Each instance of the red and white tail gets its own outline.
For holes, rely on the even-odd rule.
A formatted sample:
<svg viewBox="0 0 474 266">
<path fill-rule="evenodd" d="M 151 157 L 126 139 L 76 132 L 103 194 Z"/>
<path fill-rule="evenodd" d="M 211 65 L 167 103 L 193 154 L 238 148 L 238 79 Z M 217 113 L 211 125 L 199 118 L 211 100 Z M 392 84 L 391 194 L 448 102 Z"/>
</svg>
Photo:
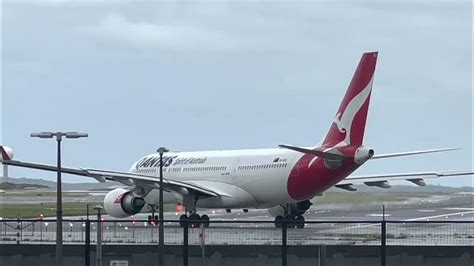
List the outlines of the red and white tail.
<svg viewBox="0 0 474 266">
<path fill-rule="evenodd" d="M 323 146 L 328 147 L 347 145 L 362 145 L 371 92 L 378 52 L 370 52 L 363 54 L 344 97 L 337 112 L 333 123 L 330 128 L 328 133 L 322 144 Z"/>
</svg>

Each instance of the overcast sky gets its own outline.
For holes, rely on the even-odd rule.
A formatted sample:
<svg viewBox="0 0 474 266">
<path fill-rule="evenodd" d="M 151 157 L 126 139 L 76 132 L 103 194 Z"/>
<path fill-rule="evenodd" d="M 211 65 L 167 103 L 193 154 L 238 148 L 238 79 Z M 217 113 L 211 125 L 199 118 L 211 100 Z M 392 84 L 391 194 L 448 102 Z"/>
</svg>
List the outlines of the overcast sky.
<svg viewBox="0 0 474 266">
<path fill-rule="evenodd" d="M 379 56 L 364 143 L 380 153 L 447 147 L 463 147 L 459 152 L 372 161 L 359 169 L 355 174 L 371 174 L 431 170 L 455 170 L 472 169 L 472 101 L 472 7 L 470 1 L 350 1 L 258 2 L 242 1 L 224 2 L 66 1 L 16 1 L 4 1 L 2 11 L 2 122 L 1 142 L 13 148 L 16 159 L 55 164 L 55 143 L 51 140 L 30 139 L 29 132 L 59 130 L 89 132 L 90 138 L 64 141 L 64 165 L 126 171 L 136 159 L 163 146 L 176 150 L 238 149 L 245 148 L 274 147 L 282 143 L 310 146 L 322 139 L 329 127 L 361 54 L 366 51 L 379 50 Z M 19 177 L 38 177 L 54 180 L 55 174 L 11 168 L 11 175 Z M 428 183 L 456 186 L 473 185 L 474 177 L 432 180 Z M 86 182 L 90 179 L 66 175 L 65 182 Z"/>
</svg>

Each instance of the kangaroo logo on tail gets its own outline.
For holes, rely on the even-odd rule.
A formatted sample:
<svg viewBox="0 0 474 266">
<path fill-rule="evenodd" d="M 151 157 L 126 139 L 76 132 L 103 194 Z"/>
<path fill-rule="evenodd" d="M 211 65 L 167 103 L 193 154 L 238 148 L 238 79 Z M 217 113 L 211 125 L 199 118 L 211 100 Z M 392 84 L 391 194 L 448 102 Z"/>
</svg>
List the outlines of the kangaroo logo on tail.
<svg viewBox="0 0 474 266">
<path fill-rule="evenodd" d="M 341 118 L 341 113 L 337 114 L 333 122 L 341 133 L 345 133 L 345 137 L 344 141 L 347 145 L 351 143 L 351 129 L 354 118 L 363 105 L 366 101 L 370 95 L 372 87 L 372 83 L 373 79 L 367 85 L 357 96 L 352 99 L 346 107 Z"/>
<path fill-rule="evenodd" d="M 377 57 L 377 51 L 363 54 L 347 90 L 347 91 L 339 107 L 338 111 L 327 135 L 323 142 L 323 146 L 328 147 L 336 147 L 348 145 L 362 145 L 363 138 L 370 99 Z"/>
</svg>

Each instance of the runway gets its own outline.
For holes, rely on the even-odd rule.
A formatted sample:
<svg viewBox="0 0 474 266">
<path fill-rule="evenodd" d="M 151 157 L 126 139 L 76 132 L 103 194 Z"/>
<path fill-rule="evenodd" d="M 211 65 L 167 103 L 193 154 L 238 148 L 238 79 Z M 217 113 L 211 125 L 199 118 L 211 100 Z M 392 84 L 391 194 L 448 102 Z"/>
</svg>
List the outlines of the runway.
<svg viewBox="0 0 474 266">
<path fill-rule="evenodd" d="M 460 220 L 465 221 L 474 220 L 474 194 L 451 194 L 422 199 L 416 198 L 403 202 L 382 203 L 379 205 L 375 203 L 368 205 L 326 205 L 322 206 L 314 205 L 306 212 L 304 216 L 306 220 L 311 221 L 380 221 L 383 215 L 382 210 L 385 204 L 385 219 L 395 221 L 455 221 Z M 243 220 L 273 220 L 273 217 L 265 210 L 251 210 L 247 213 L 240 211 L 227 213 L 223 210 L 206 212 L 213 220 Z M 173 215 L 169 213 L 164 217 L 172 219 Z M 138 217 L 146 218 L 146 216 L 139 215 Z M 174 216 L 177 216 L 175 212 Z"/>
<path fill-rule="evenodd" d="M 474 211 L 472 194 L 450 194 L 421 199 L 417 198 L 402 202 L 386 204 L 385 218 L 387 222 L 387 245 L 472 245 L 474 237 Z M 382 212 L 381 206 L 374 204 L 372 205 L 339 205 L 313 206 L 306 212 L 305 217 L 307 222 L 304 229 L 288 229 L 288 245 L 322 244 L 329 245 L 380 245 Z M 214 222 L 207 229 L 189 228 L 189 244 L 198 246 L 203 240 L 206 244 L 225 245 L 240 245 L 244 244 L 261 245 L 281 245 L 281 230 L 274 227 L 273 219 L 266 210 L 235 211 L 227 214 L 224 210 L 207 210 L 200 213 L 207 213 Z M 104 244 L 149 244 L 158 242 L 158 227 L 146 223 L 147 214 L 141 214 L 127 219 L 118 220 L 105 216 L 102 224 Z M 55 238 L 55 224 L 47 219 L 42 222 L 32 223 L 28 221 L 1 223 L 0 234 L 3 243 L 15 242 L 19 239 L 21 243 L 52 243 Z M 84 242 L 84 217 L 69 217 L 64 224 L 64 243 Z M 171 245 L 181 245 L 183 240 L 183 229 L 175 222 L 165 222 L 165 243 Z M 165 220 L 178 220 L 180 213 L 165 213 Z M 92 223 L 91 230 L 92 241 L 96 240 L 96 223 Z"/>
</svg>

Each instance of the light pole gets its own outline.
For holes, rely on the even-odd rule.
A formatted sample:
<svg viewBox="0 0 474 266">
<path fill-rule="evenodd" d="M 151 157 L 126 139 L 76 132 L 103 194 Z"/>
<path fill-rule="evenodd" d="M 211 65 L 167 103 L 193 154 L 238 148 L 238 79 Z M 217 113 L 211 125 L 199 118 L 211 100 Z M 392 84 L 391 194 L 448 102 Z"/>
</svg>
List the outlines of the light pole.
<svg viewBox="0 0 474 266">
<path fill-rule="evenodd" d="M 86 217 L 85 236 L 85 266 L 90 266 L 90 226 L 89 211 L 89 207 L 90 203 L 87 203 L 86 206 Z"/>
<path fill-rule="evenodd" d="M 62 196 L 61 173 L 61 142 L 63 137 L 70 138 L 76 138 L 88 137 L 88 133 L 68 132 L 42 132 L 38 133 L 31 133 L 30 135 L 31 137 L 46 138 L 51 138 L 56 137 L 57 145 L 57 189 L 56 226 L 56 266 L 63 266 L 63 238 L 62 215 Z"/>
<path fill-rule="evenodd" d="M 96 252 L 96 266 L 102 266 L 102 236 L 101 211 L 103 207 L 100 205 L 96 205 L 93 209 L 97 211 L 97 233 Z"/>
<path fill-rule="evenodd" d="M 163 266 L 164 264 L 164 225 L 163 218 L 164 220 L 163 209 L 163 159 L 163 155 L 164 153 L 170 151 L 164 147 L 160 147 L 157 151 L 158 151 L 160 158 L 160 173 L 159 194 L 159 249 L 160 253 L 159 260 L 159 266 Z"/>
<path fill-rule="evenodd" d="M 91 203 L 86 203 L 86 219 L 89 220 L 89 207 Z"/>
</svg>

